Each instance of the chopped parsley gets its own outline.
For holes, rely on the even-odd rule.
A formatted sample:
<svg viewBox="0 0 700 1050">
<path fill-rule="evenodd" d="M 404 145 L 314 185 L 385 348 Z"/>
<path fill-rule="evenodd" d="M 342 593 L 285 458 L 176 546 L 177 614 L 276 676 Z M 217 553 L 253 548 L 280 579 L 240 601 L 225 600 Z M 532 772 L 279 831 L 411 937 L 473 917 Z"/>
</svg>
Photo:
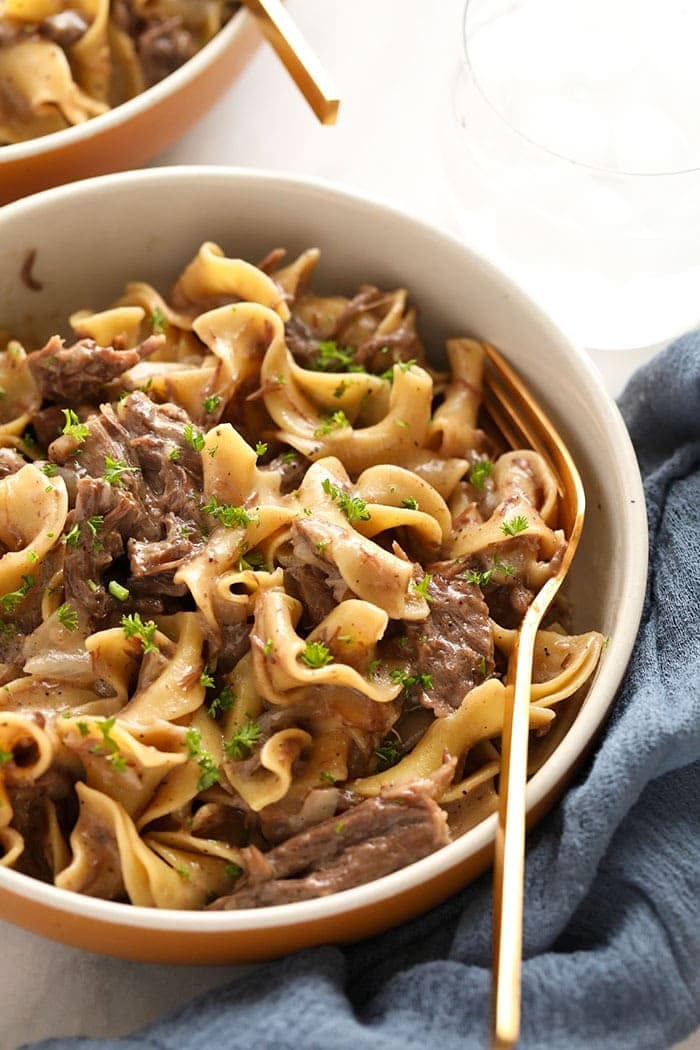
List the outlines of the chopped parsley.
<svg viewBox="0 0 700 1050">
<path fill-rule="evenodd" d="M 272 639 L 268 639 L 263 646 L 262 649 L 264 655 L 269 655 L 273 652 L 274 648 L 274 643 Z"/>
<path fill-rule="evenodd" d="M 401 751 L 396 740 L 390 740 L 379 745 L 374 751 L 376 759 L 377 771 L 380 772 L 396 764 L 401 757 Z"/>
<path fill-rule="evenodd" d="M 265 569 L 266 565 L 264 555 L 260 552 L 254 551 L 250 552 L 248 543 L 242 544 L 237 562 L 237 568 L 239 572 L 243 572 L 247 570 L 253 571 Z"/>
<path fill-rule="evenodd" d="M 486 481 L 491 475 L 494 468 L 493 462 L 488 459 L 482 459 L 474 463 L 469 473 L 469 482 L 478 489 L 483 489 Z"/>
<path fill-rule="evenodd" d="M 518 515 L 510 519 L 503 521 L 500 527 L 504 534 L 512 537 L 524 531 L 529 527 L 529 523 L 527 517 L 523 515 Z"/>
<path fill-rule="evenodd" d="M 413 582 L 412 587 L 415 594 L 429 602 L 433 601 L 429 593 L 429 587 L 432 580 L 431 574 L 426 573 L 419 582 Z"/>
<path fill-rule="evenodd" d="M 405 373 L 413 366 L 417 363 L 417 359 L 411 359 L 405 362 L 396 362 L 401 371 Z M 388 381 L 393 381 L 394 369 L 395 365 L 392 365 L 379 375 L 379 378 Z M 387 352 L 388 348 L 384 347 L 382 352 Z"/>
<path fill-rule="evenodd" d="M 319 342 L 317 354 L 310 360 L 309 367 L 315 371 L 335 372 L 342 371 L 365 371 L 364 367 L 353 364 L 355 350 L 351 347 L 341 348 L 335 340 L 330 339 Z"/>
<path fill-rule="evenodd" d="M 90 434 L 89 428 L 86 424 L 82 423 L 76 413 L 71 409 L 61 409 L 65 418 L 65 423 L 62 429 L 62 434 L 72 437 L 78 444 L 82 444 Z"/>
<path fill-rule="evenodd" d="M 204 409 L 207 414 L 211 414 L 216 411 L 221 401 L 221 397 L 217 395 L 212 395 L 205 398 L 202 403 Z"/>
<path fill-rule="evenodd" d="M 66 543 L 75 548 L 78 546 L 80 535 L 80 527 L 76 522 L 65 536 Z"/>
<path fill-rule="evenodd" d="M 201 731 L 194 727 L 190 727 L 186 732 L 185 739 L 188 751 L 188 757 L 196 761 L 200 770 L 200 775 L 197 785 L 197 791 L 205 791 L 220 781 L 220 772 L 212 754 L 203 748 L 201 742 Z"/>
<path fill-rule="evenodd" d="M 336 780 L 332 773 L 324 770 L 320 772 L 319 777 L 323 781 L 335 786 Z"/>
<path fill-rule="evenodd" d="M 214 686 L 215 682 L 214 677 L 206 666 L 200 675 L 199 684 L 206 689 Z"/>
<path fill-rule="evenodd" d="M 181 451 L 178 446 L 174 446 L 170 451 L 168 455 L 169 461 L 176 462 L 180 459 Z"/>
<path fill-rule="evenodd" d="M 262 730 L 258 723 L 250 719 L 245 724 L 239 727 L 233 735 L 230 740 L 224 742 L 224 746 L 227 756 L 234 760 L 241 760 L 249 756 L 255 746 L 259 741 L 262 736 Z"/>
<path fill-rule="evenodd" d="M 375 658 L 368 664 L 367 673 L 367 677 L 371 679 L 375 677 L 377 671 L 382 662 L 380 658 Z"/>
<path fill-rule="evenodd" d="M 47 462 L 40 468 L 43 473 L 48 477 L 54 477 L 57 473 L 57 466 L 53 463 Z"/>
<path fill-rule="evenodd" d="M 22 601 L 35 582 L 34 576 L 28 575 L 22 575 L 22 583 L 18 589 L 12 592 L 0 596 L 0 603 L 6 613 L 13 613 L 17 607 Z"/>
<path fill-rule="evenodd" d="M 137 473 L 139 468 L 130 466 L 123 460 L 113 458 L 107 455 L 104 457 L 105 472 L 102 479 L 115 487 L 121 488 L 123 483 L 122 475 L 126 473 Z"/>
<path fill-rule="evenodd" d="M 303 651 L 300 655 L 300 659 L 309 667 L 315 669 L 321 668 L 332 662 L 334 659 L 329 649 L 321 642 L 309 642 Z"/>
<path fill-rule="evenodd" d="M 284 453 L 279 457 L 281 462 L 287 464 L 294 462 L 297 457 L 298 453 L 294 450 L 289 451 Z"/>
<path fill-rule="evenodd" d="M 196 430 L 191 422 L 188 422 L 184 428 L 183 435 L 185 440 L 195 451 L 200 452 L 202 451 L 205 445 L 205 435 Z"/>
<path fill-rule="evenodd" d="M 12 751 L 5 750 L 0 748 L 0 767 L 4 766 L 8 762 L 13 760 L 14 756 Z"/>
<path fill-rule="evenodd" d="M 493 574 L 499 572 L 509 577 L 515 575 L 515 569 L 511 566 L 504 563 L 497 557 L 493 557 L 492 566 L 489 570 L 470 570 L 465 573 L 468 582 L 475 584 L 482 588 L 490 584 Z"/>
<path fill-rule="evenodd" d="M 202 511 L 213 517 L 221 523 L 225 528 L 243 528 L 257 519 L 248 513 L 243 507 L 222 503 L 218 499 L 215 495 L 212 495 L 208 502 L 202 505 Z"/>
<path fill-rule="evenodd" d="M 337 399 L 341 398 L 345 392 L 348 388 L 348 384 L 344 380 L 333 390 L 333 397 Z"/>
<path fill-rule="evenodd" d="M 76 610 L 68 603 L 64 603 L 57 609 L 57 617 L 62 626 L 68 631 L 73 632 L 77 629 L 78 623 L 78 615 Z"/>
<path fill-rule="evenodd" d="M 233 707 L 236 701 L 236 695 L 230 686 L 226 685 L 218 696 L 212 700 L 207 709 L 210 716 L 215 717 L 220 713 L 226 713 Z"/>
<path fill-rule="evenodd" d="M 160 307 L 155 307 L 152 312 L 150 317 L 152 332 L 159 335 L 163 334 L 168 326 L 168 322 Z"/>
<path fill-rule="evenodd" d="M 409 428 L 409 423 L 402 419 L 396 418 L 394 421 L 395 425 L 401 428 Z"/>
<path fill-rule="evenodd" d="M 105 754 L 114 769 L 122 773 L 126 771 L 127 767 L 127 763 L 119 751 L 118 745 L 111 736 L 111 731 L 114 726 L 117 718 L 113 716 L 97 724 L 102 735 L 102 744 L 93 750 L 97 753 Z"/>
<path fill-rule="evenodd" d="M 330 478 L 325 478 L 322 483 L 322 487 L 325 493 L 330 497 L 332 501 L 338 504 L 340 509 L 345 515 L 349 522 L 356 520 L 369 520 L 371 515 L 364 500 L 359 497 L 352 497 L 347 494 L 330 480 Z"/>
<path fill-rule="evenodd" d="M 410 497 L 402 499 L 402 507 L 406 509 L 417 511 L 419 510 L 419 504 L 417 500 L 413 497 Z"/>
<path fill-rule="evenodd" d="M 231 879 L 237 879 L 243 872 L 243 868 L 235 862 L 229 862 L 224 867 L 224 874 Z"/>
<path fill-rule="evenodd" d="M 255 448 L 256 455 L 259 457 L 264 456 L 268 449 L 267 443 L 263 442 L 257 442 Z"/>
<path fill-rule="evenodd" d="M 143 622 L 139 613 L 137 612 L 129 615 L 123 615 L 120 622 L 126 638 L 137 637 L 141 642 L 144 654 L 151 652 L 159 652 L 158 646 L 154 643 L 154 638 L 157 628 L 154 621 Z"/>
<path fill-rule="evenodd" d="M 129 590 L 114 580 L 111 580 L 108 585 L 108 591 L 110 595 L 119 601 L 124 602 L 129 598 L 130 594 Z"/>
<path fill-rule="evenodd" d="M 191 875 L 190 870 L 184 865 L 177 865 L 174 870 L 181 878 L 186 881 L 190 879 Z"/>
<path fill-rule="evenodd" d="M 93 546 L 96 551 L 102 548 L 97 538 L 99 532 L 102 528 L 104 524 L 104 517 L 101 515 L 96 515 L 86 519 L 86 524 L 93 538 Z"/>
<path fill-rule="evenodd" d="M 87 724 L 83 721 L 77 721 L 77 727 L 82 738 L 89 736 L 89 728 Z"/>
<path fill-rule="evenodd" d="M 328 435 L 334 431 L 350 427 L 350 423 L 344 411 L 341 409 L 322 417 L 323 421 L 314 431 L 314 437 L 319 437 Z"/>
<path fill-rule="evenodd" d="M 394 683 L 402 685 L 407 694 L 415 685 L 420 685 L 424 690 L 428 691 L 433 688 L 432 673 L 427 673 L 412 675 L 406 669 L 396 668 L 390 672 L 390 678 Z"/>
</svg>

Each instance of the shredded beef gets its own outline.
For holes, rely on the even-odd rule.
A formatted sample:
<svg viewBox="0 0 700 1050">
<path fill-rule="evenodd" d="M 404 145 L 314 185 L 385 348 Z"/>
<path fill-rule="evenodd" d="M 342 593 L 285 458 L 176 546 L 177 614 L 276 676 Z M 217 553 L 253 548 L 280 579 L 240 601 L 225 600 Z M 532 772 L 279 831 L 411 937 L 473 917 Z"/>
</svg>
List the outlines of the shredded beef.
<svg viewBox="0 0 700 1050">
<path fill-rule="evenodd" d="M 317 626 L 337 605 L 332 593 L 327 587 L 325 574 L 317 567 L 306 564 L 294 564 L 284 570 L 284 586 L 286 591 L 301 602 L 304 609 L 304 614 L 302 627 L 310 630 Z"/>
<path fill-rule="evenodd" d="M 16 473 L 25 466 L 27 461 L 18 453 L 14 449 L 8 448 L 0 448 L 0 478 L 7 477 Z"/>
<path fill-rule="evenodd" d="M 164 336 L 151 336 L 134 349 L 118 349 L 113 346 L 101 347 L 94 340 L 86 338 L 67 348 L 59 336 L 53 336 L 43 349 L 30 354 L 26 362 L 43 397 L 53 400 L 67 401 L 80 404 L 98 400 L 103 393 L 105 385 L 155 352 L 164 342 Z"/>
<path fill-rule="evenodd" d="M 385 790 L 379 797 L 370 799 L 287 840 L 263 855 L 254 846 L 243 851 L 246 870 L 245 880 L 231 895 L 220 898 L 211 907 L 220 911 L 280 904 L 324 896 L 366 883 L 395 871 L 428 855 L 449 841 L 446 816 L 430 795 L 433 785 L 426 780 Z"/>
<path fill-rule="evenodd" d="M 66 599 L 83 612 L 91 625 L 104 620 L 118 603 L 109 595 L 102 581 L 102 574 L 112 561 L 124 552 L 126 540 L 139 518 L 139 509 L 132 496 L 100 479 L 84 478 L 78 482 L 75 508 L 69 519 L 68 528 L 78 525 L 79 533 L 76 544 L 67 542 L 65 547 L 64 580 Z M 87 523 L 92 520 L 92 527 Z"/>
<path fill-rule="evenodd" d="M 76 43 L 87 31 L 89 24 L 83 13 L 75 9 L 66 9 L 44 19 L 39 25 L 39 34 L 57 44 L 64 49 Z"/>
<path fill-rule="evenodd" d="M 137 52 L 147 85 L 152 85 L 163 79 L 182 65 L 198 51 L 197 43 L 192 34 L 183 26 L 182 19 L 178 16 L 159 20 L 151 21 L 147 28 L 140 33 L 137 40 Z"/>
<path fill-rule="evenodd" d="M 429 588 L 430 610 L 427 620 L 406 624 L 407 646 L 412 671 L 431 675 L 432 689 L 421 689 L 420 702 L 441 718 L 459 707 L 465 694 L 494 671 L 494 648 L 488 608 L 478 587 L 466 580 L 458 563 L 442 563 L 430 567 L 432 577 Z"/>
<path fill-rule="evenodd" d="M 39 444 L 46 448 L 61 434 L 65 421 L 65 417 L 59 405 L 51 405 L 31 414 L 31 422 Z"/>
</svg>

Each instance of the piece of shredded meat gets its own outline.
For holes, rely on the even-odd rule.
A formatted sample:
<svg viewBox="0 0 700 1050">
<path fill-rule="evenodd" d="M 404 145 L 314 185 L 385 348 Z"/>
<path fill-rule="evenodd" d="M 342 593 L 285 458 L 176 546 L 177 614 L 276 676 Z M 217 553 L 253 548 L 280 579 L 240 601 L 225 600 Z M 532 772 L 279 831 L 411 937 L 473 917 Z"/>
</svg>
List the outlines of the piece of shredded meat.
<svg viewBox="0 0 700 1050">
<path fill-rule="evenodd" d="M 488 607 L 479 588 L 465 579 L 460 563 L 450 562 L 428 566 L 431 577 L 429 588 L 430 610 L 427 620 L 405 624 L 405 633 L 408 639 L 404 654 L 408 657 L 412 674 L 431 674 L 431 688 L 420 688 L 420 702 L 440 717 L 450 714 L 459 707 L 466 693 L 489 677 L 494 669 L 494 647 Z"/>
<path fill-rule="evenodd" d="M 44 398 L 55 401 L 67 401 L 80 404 L 99 400 L 107 384 L 149 356 L 162 346 L 165 340 L 163 336 L 153 335 L 133 349 L 121 349 L 114 346 L 102 347 L 92 339 L 84 338 L 68 348 L 59 336 L 53 336 L 44 348 L 28 355 L 27 364 L 36 384 Z"/>
<path fill-rule="evenodd" d="M 449 842 L 446 814 L 431 797 L 435 790 L 434 781 L 424 780 L 385 789 L 378 797 L 369 799 L 288 839 L 264 854 L 252 846 L 243 851 L 246 877 L 232 894 L 220 898 L 211 905 L 213 909 L 228 910 L 275 905 L 325 896 L 372 881 L 425 857 Z"/>
</svg>

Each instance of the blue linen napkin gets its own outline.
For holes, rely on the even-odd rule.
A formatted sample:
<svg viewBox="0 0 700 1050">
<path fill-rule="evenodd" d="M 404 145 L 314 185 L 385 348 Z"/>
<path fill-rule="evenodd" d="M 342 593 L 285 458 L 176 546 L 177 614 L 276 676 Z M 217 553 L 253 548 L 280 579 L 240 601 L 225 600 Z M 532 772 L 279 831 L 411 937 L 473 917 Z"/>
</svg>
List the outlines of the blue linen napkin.
<svg viewBox="0 0 700 1050">
<path fill-rule="evenodd" d="M 522 1048 L 557 1050 L 659 1050 L 686 1036 L 700 1020 L 700 332 L 681 338 L 633 377 L 620 401 L 643 471 L 650 526 L 650 573 L 642 624 L 628 672 L 601 745 L 574 787 L 531 837 L 527 860 L 524 944 Z M 428 915 L 385 935 L 345 949 L 328 947 L 306 950 L 202 996 L 172 1016 L 122 1040 L 53 1039 L 34 1046 L 54 1050 L 190 1050 L 207 1047 L 254 1050 L 479 1050 L 486 1045 L 490 973 L 490 877 L 486 876 Z"/>
</svg>

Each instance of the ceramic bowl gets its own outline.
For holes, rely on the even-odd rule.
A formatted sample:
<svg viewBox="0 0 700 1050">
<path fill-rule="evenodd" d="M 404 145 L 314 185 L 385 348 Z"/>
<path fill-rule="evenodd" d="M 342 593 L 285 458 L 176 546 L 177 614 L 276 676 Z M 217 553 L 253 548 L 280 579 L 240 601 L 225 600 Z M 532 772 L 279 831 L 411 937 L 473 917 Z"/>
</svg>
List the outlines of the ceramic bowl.
<svg viewBox="0 0 700 1050">
<path fill-rule="evenodd" d="M 0 205 L 54 186 L 111 172 L 126 170 L 145 164 L 184 134 L 213 104 L 242 70 L 261 40 L 254 18 L 240 9 L 215 37 L 179 69 L 141 94 L 102 115 L 61 131 L 24 142 L 0 147 Z"/>
<path fill-rule="evenodd" d="M 553 417 L 576 459 L 586 487 L 588 507 L 583 539 L 567 588 L 573 603 L 576 630 L 595 628 L 612 638 L 582 703 L 561 720 L 549 755 L 528 783 L 527 802 L 530 825 L 540 819 L 563 791 L 604 722 L 629 659 L 640 618 L 646 574 L 647 536 L 642 487 L 634 453 L 620 415 L 593 365 L 514 284 L 462 243 L 384 204 L 312 179 L 238 169 L 191 167 L 109 176 L 54 190 L 9 206 L 0 215 L 0 323 L 34 346 L 64 326 L 69 313 L 81 307 L 102 308 L 119 295 L 127 280 L 146 279 L 165 290 L 204 240 L 213 239 L 231 253 L 255 260 L 279 244 L 294 252 L 309 246 L 321 247 L 320 288 L 351 291 L 365 281 L 391 287 L 405 284 L 420 307 L 423 332 L 429 345 L 439 348 L 447 335 L 468 334 L 491 341 L 505 353 Z M 426 911 L 487 869 L 492 857 L 496 819 L 494 814 L 438 852 L 402 870 L 355 889 L 311 901 L 246 911 L 186 912 L 147 909 L 75 895 L 0 867 L 0 916 L 39 933 L 92 950 L 144 961 L 205 963 L 255 960 L 287 953 L 312 944 L 360 939 Z M 21 279 L 22 267 L 29 251 L 35 252 L 34 275 L 43 288 L 32 292 Z"/>
</svg>

